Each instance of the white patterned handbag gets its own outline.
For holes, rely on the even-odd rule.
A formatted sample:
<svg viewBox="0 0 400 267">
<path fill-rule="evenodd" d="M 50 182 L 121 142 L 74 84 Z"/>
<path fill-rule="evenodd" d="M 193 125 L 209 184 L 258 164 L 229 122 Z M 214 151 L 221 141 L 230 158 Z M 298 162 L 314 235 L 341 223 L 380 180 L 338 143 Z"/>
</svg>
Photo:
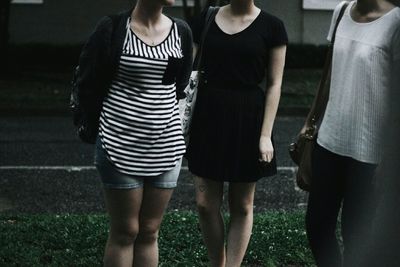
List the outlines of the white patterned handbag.
<svg viewBox="0 0 400 267">
<path fill-rule="evenodd" d="M 189 83 L 187 87 L 186 87 L 184 91 L 186 95 L 186 98 L 180 101 L 179 104 L 180 115 L 182 122 L 182 127 L 183 133 L 186 137 L 189 133 L 189 130 L 192 116 L 196 101 L 197 95 L 197 90 L 199 78 L 198 73 L 198 71 L 192 71 L 189 81 Z"/>
<path fill-rule="evenodd" d="M 206 34 L 211 23 L 215 17 L 218 10 L 218 7 L 209 7 L 206 16 L 205 20 L 205 24 L 201 36 L 201 41 L 199 49 L 196 58 L 195 62 L 197 63 L 195 70 L 192 71 L 189 82 L 184 91 L 186 94 L 186 98 L 181 100 L 179 103 L 179 107 L 180 115 L 182 123 L 182 128 L 184 136 L 188 136 L 189 134 L 190 126 L 195 105 L 197 96 L 198 86 L 200 78 L 200 71 L 198 71 L 200 68 L 202 56 L 202 49 Z"/>
</svg>

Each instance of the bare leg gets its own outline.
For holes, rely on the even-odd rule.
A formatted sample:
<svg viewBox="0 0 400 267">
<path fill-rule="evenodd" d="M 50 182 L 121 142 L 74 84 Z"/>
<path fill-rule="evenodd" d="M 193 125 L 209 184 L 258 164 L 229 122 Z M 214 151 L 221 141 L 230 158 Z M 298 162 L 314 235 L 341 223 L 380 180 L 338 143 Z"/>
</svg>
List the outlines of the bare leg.
<svg viewBox="0 0 400 267">
<path fill-rule="evenodd" d="M 140 189 L 104 189 L 106 204 L 110 219 L 110 224 L 111 228 L 106 246 L 104 257 L 104 267 L 131 267 L 133 260 L 133 246 L 139 230 L 139 214 L 142 198 L 143 189 L 139 188 Z"/>
<path fill-rule="evenodd" d="M 195 177 L 196 199 L 200 222 L 200 225 L 204 242 L 207 248 L 209 258 L 211 267 L 221 267 L 225 266 L 225 253 L 224 230 L 224 224 L 221 212 L 221 208 L 223 197 L 223 183 L 210 180 L 198 177 Z"/>
<path fill-rule="evenodd" d="M 255 187 L 256 183 L 229 183 L 229 199 L 230 219 L 230 223 L 227 244 L 227 259 L 226 266 L 233 267 L 237 266 L 240 267 L 242 262 L 250 239 L 253 223 L 253 206 Z"/>
<path fill-rule="evenodd" d="M 163 189 L 152 187 L 151 185 L 145 184 L 143 195 L 142 205 L 139 217 L 139 233 L 135 242 L 134 251 L 134 267 L 157 267 L 159 259 L 158 246 L 158 236 L 159 230 L 165 210 L 173 193 L 173 189 Z"/>
</svg>

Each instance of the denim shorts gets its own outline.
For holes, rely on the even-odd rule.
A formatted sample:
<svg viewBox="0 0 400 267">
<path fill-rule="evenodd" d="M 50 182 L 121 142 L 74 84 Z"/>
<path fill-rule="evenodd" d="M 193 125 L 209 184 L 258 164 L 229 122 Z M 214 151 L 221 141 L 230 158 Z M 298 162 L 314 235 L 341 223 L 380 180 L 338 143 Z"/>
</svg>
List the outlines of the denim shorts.
<svg viewBox="0 0 400 267">
<path fill-rule="evenodd" d="M 168 189 L 174 188 L 177 186 L 177 182 L 181 167 L 182 162 L 182 158 L 179 160 L 174 168 L 161 174 L 156 176 L 144 177 L 140 177 L 127 174 L 121 172 L 117 170 L 113 163 L 109 159 L 106 152 L 101 143 L 100 138 L 97 138 L 95 152 L 95 157 L 94 162 L 99 173 L 102 183 L 105 188 L 116 189 L 131 189 L 140 188 L 147 184 L 157 188 Z"/>
</svg>

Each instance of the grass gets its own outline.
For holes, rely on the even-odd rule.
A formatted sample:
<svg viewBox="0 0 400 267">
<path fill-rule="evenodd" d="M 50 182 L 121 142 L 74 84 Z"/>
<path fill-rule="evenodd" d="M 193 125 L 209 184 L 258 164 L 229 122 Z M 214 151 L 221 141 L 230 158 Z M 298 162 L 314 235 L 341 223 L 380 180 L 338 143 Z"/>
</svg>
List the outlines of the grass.
<svg viewBox="0 0 400 267">
<path fill-rule="evenodd" d="M 100 266 L 108 229 L 108 218 L 104 215 L 4 215 L 0 216 L 0 266 Z M 255 215 L 253 233 L 243 266 L 253 267 L 258 266 L 272 267 L 279 266 L 313 266 L 311 255 L 307 245 L 302 212 L 287 213 L 279 212 L 269 212 Z M 198 218 L 193 212 L 169 212 L 165 217 L 160 233 L 160 266 L 167 267 L 180 266 L 185 267 L 196 266 L 207 266 L 207 258 L 198 227 Z"/>
<path fill-rule="evenodd" d="M 47 70 L 31 72 L 22 72 L 6 78 L 0 79 L 0 111 L 24 112 L 31 111 L 35 112 L 50 113 L 55 111 L 67 113 L 70 93 L 69 83 L 71 78 L 72 68 L 71 66 L 71 72 L 51 72 Z M 281 107 L 295 107 L 306 108 L 310 106 L 321 74 L 320 70 L 312 69 L 289 69 L 285 71 L 282 92 L 282 96 L 280 104 Z"/>
</svg>

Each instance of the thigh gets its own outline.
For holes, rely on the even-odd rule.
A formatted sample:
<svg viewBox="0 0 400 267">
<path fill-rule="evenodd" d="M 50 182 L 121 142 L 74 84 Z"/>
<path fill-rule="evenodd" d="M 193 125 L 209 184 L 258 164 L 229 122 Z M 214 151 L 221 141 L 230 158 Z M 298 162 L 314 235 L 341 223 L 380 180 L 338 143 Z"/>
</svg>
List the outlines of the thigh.
<svg viewBox="0 0 400 267">
<path fill-rule="evenodd" d="M 154 187 L 162 189 L 172 189 L 176 187 L 180 172 L 182 163 L 182 157 L 176 164 L 174 168 L 159 175 L 154 177 L 144 178 L 144 182 Z"/>
<path fill-rule="evenodd" d="M 242 211 L 246 213 L 249 209 L 253 209 L 254 196 L 256 184 L 255 182 L 251 183 L 236 183 L 233 182 L 229 183 L 229 205 L 230 211 L 231 213 L 237 211 L 239 212 Z"/>
<path fill-rule="evenodd" d="M 314 151 L 312 159 L 312 182 L 308 200 L 307 215 L 307 222 L 314 225 L 319 224 L 323 221 L 326 222 L 330 222 L 331 227 L 336 227 L 336 222 L 343 198 L 344 182 L 343 184 L 345 172 L 344 174 L 345 158 L 331 152 L 317 144 Z"/>
<path fill-rule="evenodd" d="M 222 182 L 195 176 L 194 180 L 195 184 L 196 197 L 196 201 L 198 205 L 207 206 L 213 206 L 217 208 L 221 207 L 223 199 L 223 187 L 224 183 Z"/>
<path fill-rule="evenodd" d="M 320 194 L 337 195 L 343 196 L 345 176 L 346 176 L 346 170 L 347 158 L 334 153 L 323 147 L 317 143 L 314 149 L 312 157 L 312 181 L 310 191 L 310 193 Z"/>
<path fill-rule="evenodd" d="M 131 189 L 114 189 L 104 188 L 104 192 L 107 211 L 110 216 L 111 230 L 114 232 L 129 232 L 138 227 L 138 222 L 139 214 L 141 207 L 143 192 L 143 188 Z"/>
<path fill-rule="evenodd" d="M 143 178 L 123 173 L 117 170 L 115 166 L 111 161 L 108 156 L 106 150 L 102 146 L 101 142 L 100 137 L 97 137 L 95 149 L 95 164 L 102 182 L 104 188 L 113 189 L 132 189 L 139 188 L 143 186 Z"/>
<path fill-rule="evenodd" d="M 344 198 L 342 213 L 342 232 L 344 247 L 344 266 L 361 266 L 361 263 L 367 254 L 370 253 L 368 245 L 371 244 L 369 238 L 372 228 L 372 223 L 375 216 L 373 190 L 374 192 L 373 179 L 375 172 L 375 165 L 363 163 L 353 160 L 349 163 L 348 174 L 346 178 L 346 188 Z"/>
<path fill-rule="evenodd" d="M 375 213 L 374 206 L 374 189 L 373 180 L 375 173 L 376 165 L 359 162 L 355 160 L 352 160 L 349 165 L 346 180 L 342 216 L 342 227 L 344 239 L 348 238 L 352 236 L 360 238 L 369 231 Z"/>
<path fill-rule="evenodd" d="M 140 212 L 139 221 L 140 227 L 139 232 L 157 232 L 160 227 L 164 213 L 167 207 L 173 192 L 173 189 L 158 188 L 153 186 L 149 184 L 145 184 L 143 192 L 143 198 Z"/>
<path fill-rule="evenodd" d="M 349 165 L 345 182 L 344 201 L 344 209 L 349 209 L 351 213 L 363 212 L 364 213 L 371 213 L 371 205 L 374 198 L 374 186 L 373 181 L 375 173 L 376 165 L 372 164 L 364 163 L 354 160 L 352 160 Z"/>
</svg>

